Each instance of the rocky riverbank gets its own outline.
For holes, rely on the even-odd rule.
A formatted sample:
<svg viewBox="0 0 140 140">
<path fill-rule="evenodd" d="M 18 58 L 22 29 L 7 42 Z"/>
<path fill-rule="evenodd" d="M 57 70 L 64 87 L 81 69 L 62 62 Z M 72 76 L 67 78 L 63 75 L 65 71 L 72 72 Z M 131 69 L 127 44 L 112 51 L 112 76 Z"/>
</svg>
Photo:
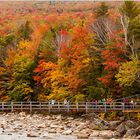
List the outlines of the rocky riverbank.
<svg viewBox="0 0 140 140">
<path fill-rule="evenodd" d="M 22 113 L 8 113 L 0 114 L 0 135 L 1 137 L 5 135 L 10 136 L 18 135 L 19 137 L 33 138 L 37 140 L 42 139 L 48 139 L 46 140 L 53 139 L 69 140 L 82 139 L 92 139 L 96 138 L 103 139 L 112 139 L 116 138 L 133 139 L 140 139 L 140 125 L 137 123 L 131 120 L 124 121 L 118 120 L 120 121 L 113 121 L 107 122 L 93 116 L 93 119 L 86 119 L 86 117 L 77 117 L 77 118 L 59 115 L 52 115 L 32 114 L 34 115 L 23 113 L 25 112 L 20 112 Z M 15 139 L 13 140 L 19 140 L 19 138 Z M 5 139 L 0 139 L 3 140 L 7 140 Z"/>
</svg>

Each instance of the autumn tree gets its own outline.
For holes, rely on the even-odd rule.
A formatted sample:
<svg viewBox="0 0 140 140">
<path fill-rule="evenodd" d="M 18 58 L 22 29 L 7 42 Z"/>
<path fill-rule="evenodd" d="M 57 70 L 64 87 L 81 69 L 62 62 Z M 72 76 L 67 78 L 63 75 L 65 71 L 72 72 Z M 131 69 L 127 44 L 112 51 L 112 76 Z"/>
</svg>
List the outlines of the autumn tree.
<svg viewBox="0 0 140 140">
<path fill-rule="evenodd" d="M 112 35 L 112 41 L 111 39 L 108 45 L 107 45 L 105 50 L 103 51 L 102 52 L 102 56 L 104 60 L 102 64 L 103 64 L 104 67 L 103 76 L 100 78 L 99 79 L 106 87 L 108 91 L 107 90 L 106 97 L 108 93 L 109 95 L 110 93 L 110 96 L 116 97 L 118 97 L 116 96 L 121 97 L 121 88 L 117 82 L 115 82 L 116 78 L 115 79 L 115 74 L 117 74 L 119 67 L 120 66 L 122 62 L 124 62 L 126 58 L 125 57 L 126 50 L 125 49 L 125 45 L 123 39 L 119 36 L 120 35 L 116 33 L 116 35 Z"/>
<path fill-rule="evenodd" d="M 31 39 L 31 34 L 33 30 L 32 30 L 31 26 L 31 22 L 30 21 L 26 21 L 24 25 L 23 23 L 20 27 L 18 33 L 19 31 L 18 35 L 20 39 L 29 40 Z"/>
</svg>

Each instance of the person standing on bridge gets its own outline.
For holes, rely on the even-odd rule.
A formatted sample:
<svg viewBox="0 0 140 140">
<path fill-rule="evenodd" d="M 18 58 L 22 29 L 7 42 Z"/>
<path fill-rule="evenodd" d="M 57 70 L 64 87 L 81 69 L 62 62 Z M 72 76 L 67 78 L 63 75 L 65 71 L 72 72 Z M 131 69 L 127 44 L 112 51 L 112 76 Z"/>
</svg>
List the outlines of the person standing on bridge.
<svg viewBox="0 0 140 140">
<path fill-rule="evenodd" d="M 110 108 L 110 106 L 111 100 L 109 99 L 107 99 L 106 102 L 108 108 Z"/>
<path fill-rule="evenodd" d="M 64 107 L 66 110 L 68 106 L 68 102 L 66 98 L 64 101 Z"/>
<path fill-rule="evenodd" d="M 103 106 L 107 105 L 106 104 L 106 99 L 104 98 L 103 97 L 102 102 Z"/>
<path fill-rule="evenodd" d="M 133 98 L 130 103 L 131 107 L 132 110 L 134 107 L 134 103 Z"/>
</svg>

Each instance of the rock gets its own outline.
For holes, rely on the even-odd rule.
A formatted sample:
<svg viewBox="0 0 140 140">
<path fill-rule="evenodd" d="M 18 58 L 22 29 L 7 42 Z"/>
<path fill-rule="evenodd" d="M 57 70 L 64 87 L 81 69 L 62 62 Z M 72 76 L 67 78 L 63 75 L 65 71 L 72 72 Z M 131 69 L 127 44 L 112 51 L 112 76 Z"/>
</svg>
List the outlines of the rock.
<svg viewBox="0 0 140 140">
<path fill-rule="evenodd" d="M 91 137 L 99 137 L 100 133 L 101 132 L 97 130 L 93 130 L 93 131 L 90 136 Z"/>
<path fill-rule="evenodd" d="M 125 134 L 127 130 L 126 129 L 125 123 L 124 122 L 120 124 L 116 129 L 116 131 L 120 133 L 121 135 Z"/>
<path fill-rule="evenodd" d="M 138 124 L 136 122 L 129 120 L 128 119 L 125 123 L 126 128 L 127 130 L 130 129 L 138 127 Z"/>
<path fill-rule="evenodd" d="M 72 130 L 69 129 L 69 130 L 64 131 L 62 134 L 64 135 L 68 135 L 72 134 Z"/>
<path fill-rule="evenodd" d="M 52 125 L 51 123 L 50 128 L 58 128 L 60 126 L 53 124 Z"/>
<path fill-rule="evenodd" d="M 77 138 L 80 139 L 88 139 L 90 135 L 85 133 L 79 133 L 78 135 L 77 133 Z"/>
<path fill-rule="evenodd" d="M 39 123 L 38 128 L 45 128 L 47 126 L 44 124 L 40 124 Z"/>
<path fill-rule="evenodd" d="M 136 134 L 139 135 L 140 135 L 140 127 L 139 125 L 136 129 Z"/>
<path fill-rule="evenodd" d="M 72 117 L 68 117 L 67 120 L 74 120 L 74 118 Z"/>
<path fill-rule="evenodd" d="M 76 129 L 80 131 L 81 131 L 86 128 L 86 125 L 84 123 L 80 123 L 78 127 Z"/>
<path fill-rule="evenodd" d="M 128 120 L 127 121 L 121 123 L 116 129 L 117 132 L 119 132 L 122 137 L 124 133 L 125 135 L 124 137 L 131 137 L 131 135 L 135 135 L 134 133 L 137 133 L 137 131 L 136 132 L 134 132 L 135 131 L 134 129 L 136 129 L 136 127 L 138 127 L 138 124 L 135 122 L 134 121 Z M 131 130 L 129 131 L 130 128 Z M 131 131 L 132 130 L 132 132 Z M 126 131 L 127 131 L 127 132 Z M 126 133 L 126 134 L 125 134 Z"/>
<path fill-rule="evenodd" d="M 27 116 L 26 115 L 26 113 L 24 112 L 20 112 L 19 115 L 23 117 Z"/>
<path fill-rule="evenodd" d="M 37 137 L 37 135 L 31 132 L 29 133 L 27 133 L 27 137 Z"/>
<path fill-rule="evenodd" d="M 56 118 L 56 120 L 60 120 L 61 121 L 62 120 L 62 116 L 60 115 L 59 114 Z"/>
<path fill-rule="evenodd" d="M 90 125 L 89 123 L 89 128 L 93 130 L 99 130 L 100 129 L 99 126 L 93 123 L 91 123 Z"/>
<path fill-rule="evenodd" d="M 122 122 L 120 121 L 110 121 L 109 123 L 109 127 L 111 130 L 115 130 L 117 126 Z"/>
<path fill-rule="evenodd" d="M 105 131 L 100 131 L 99 136 L 99 137 L 103 137 L 105 139 L 109 139 L 113 137 L 113 132 L 110 130 L 103 130 Z"/>
<path fill-rule="evenodd" d="M 136 139 L 140 139 L 140 135 L 139 134 L 136 138 Z"/>
<path fill-rule="evenodd" d="M 135 138 L 136 136 L 136 129 L 131 129 L 127 130 L 126 134 L 122 137 L 126 138 Z"/>
<path fill-rule="evenodd" d="M 56 117 L 56 115 L 52 115 L 51 119 L 54 120 L 56 120 L 57 115 Z"/>
<path fill-rule="evenodd" d="M 57 133 L 61 133 L 64 132 L 64 129 L 58 128 L 56 130 Z"/>
<path fill-rule="evenodd" d="M 81 133 L 91 134 L 92 130 L 88 128 L 86 128 L 82 130 Z"/>
<path fill-rule="evenodd" d="M 50 129 L 49 128 L 48 133 L 56 133 L 56 129 Z"/>
<path fill-rule="evenodd" d="M 74 130 L 72 134 L 76 136 L 77 136 L 77 135 L 80 131 L 76 129 L 77 130 Z"/>
<path fill-rule="evenodd" d="M 116 138 L 121 137 L 123 135 L 119 132 L 115 131 L 113 134 L 113 137 Z"/>
<path fill-rule="evenodd" d="M 46 116 L 45 119 L 47 120 L 51 120 L 51 117 L 50 116 Z"/>
<path fill-rule="evenodd" d="M 120 117 L 120 121 L 124 121 L 125 120 L 125 116 L 121 116 L 123 117 Z"/>
</svg>

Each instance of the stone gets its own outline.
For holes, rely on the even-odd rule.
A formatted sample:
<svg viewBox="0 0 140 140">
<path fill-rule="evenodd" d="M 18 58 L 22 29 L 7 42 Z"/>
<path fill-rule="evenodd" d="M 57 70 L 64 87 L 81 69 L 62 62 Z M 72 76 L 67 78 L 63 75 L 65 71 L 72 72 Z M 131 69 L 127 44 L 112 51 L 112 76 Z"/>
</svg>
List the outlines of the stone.
<svg viewBox="0 0 140 140">
<path fill-rule="evenodd" d="M 119 132 L 115 131 L 113 134 L 113 137 L 116 138 L 121 137 L 123 135 Z"/>
<path fill-rule="evenodd" d="M 85 133 L 78 133 L 77 136 L 78 139 L 88 139 L 90 135 Z"/>
<path fill-rule="evenodd" d="M 67 120 L 74 120 L 74 118 L 72 117 L 68 117 Z"/>
<path fill-rule="evenodd" d="M 116 129 L 116 131 L 123 135 L 124 134 L 125 134 L 127 130 L 126 129 L 125 123 L 124 122 L 120 124 Z"/>
<path fill-rule="evenodd" d="M 49 128 L 48 133 L 56 133 L 56 129 L 50 129 Z"/>
<path fill-rule="evenodd" d="M 139 134 L 136 138 L 136 139 L 140 139 L 140 135 Z"/>
<path fill-rule="evenodd" d="M 129 120 L 128 119 L 125 123 L 126 129 L 130 129 L 138 127 L 138 124 L 136 122 Z"/>
<path fill-rule="evenodd" d="M 100 133 L 101 132 L 97 130 L 93 130 L 90 136 L 91 137 L 99 137 Z"/>
<path fill-rule="evenodd" d="M 60 126 L 53 124 L 52 125 L 51 123 L 50 128 L 58 128 Z"/>
<path fill-rule="evenodd" d="M 19 115 L 23 117 L 27 116 L 26 115 L 26 113 L 24 112 L 20 112 Z"/>
<path fill-rule="evenodd" d="M 110 130 L 103 130 L 105 131 L 100 131 L 99 136 L 99 137 L 103 137 L 105 139 L 109 139 L 113 137 L 113 132 Z"/>
<path fill-rule="evenodd" d="M 51 120 L 51 116 L 47 116 L 46 115 L 45 120 Z"/>
<path fill-rule="evenodd" d="M 27 133 L 27 137 L 37 137 L 37 135 L 35 133 L 29 132 Z"/>
<path fill-rule="evenodd" d="M 57 128 L 56 131 L 57 133 L 61 133 L 65 131 L 60 128 Z"/>
<path fill-rule="evenodd" d="M 99 126 L 93 123 L 91 123 L 91 125 L 90 123 L 88 127 L 93 130 L 99 130 L 100 129 Z"/>
<path fill-rule="evenodd" d="M 136 134 L 139 135 L 140 135 L 140 127 L 139 125 L 136 129 Z"/>
<path fill-rule="evenodd" d="M 45 128 L 47 126 L 44 124 L 40 124 L 39 123 L 38 128 Z"/>
<path fill-rule="evenodd" d="M 126 138 L 135 138 L 136 136 L 136 129 L 131 129 L 127 130 L 126 134 L 122 137 Z"/>
<path fill-rule="evenodd" d="M 64 131 L 62 134 L 64 135 L 68 135 L 72 134 L 72 130 L 69 129 L 69 130 Z"/>
<path fill-rule="evenodd" d="M 59 114 L 56 118 L 56 120 L 62 120 L 62 116 L 60 115 Z"/>
<path fill-rule="evenodd" d="M 117 126 L 122 122 L 120 121 L 110 121 L 109 123 L 109 127 L 111 130 L 115 130 Z"/>
<path fill-rule="evenodd" d="M 87 128 L 84 129 L 80 132 L 83 133 L 89 134 L 93 131 L 91 129 Z"/>
<path fill-rule="evenodd" d="M 124 121 L 125 120 L 125 116 L 121 116 L 123 117 L 120 117 L 120 121 Z"/>
</svg>

